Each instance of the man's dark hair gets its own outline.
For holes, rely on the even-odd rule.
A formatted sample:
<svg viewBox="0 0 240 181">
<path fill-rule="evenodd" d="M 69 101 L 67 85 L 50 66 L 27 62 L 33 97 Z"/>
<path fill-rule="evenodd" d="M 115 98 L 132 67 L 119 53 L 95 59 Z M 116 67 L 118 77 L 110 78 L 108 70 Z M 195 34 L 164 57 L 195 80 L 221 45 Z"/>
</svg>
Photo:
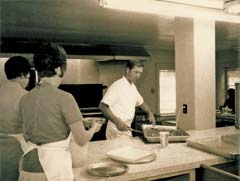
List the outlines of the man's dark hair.
<svg viewBox="0 0 240 181">
<path fill-rule="evenodd" d="M 143 62 L 144 61 L 138 60 L 129 60 L 127 64 L 126 63 L 126 68 L 129 68 L 130 70 L 134 67 L 136 66 L 139 67 L 144 67 Z"/>
<path fill-rule="evenodd" d="M 232 88 L 231 88 L 227 90 L 227 93 L 230 95 L 228 96 L 234 98 L 235 96 L 235 90 Z"/>
<path fill-rule="evenodd" d="M 6 62 L 4 66 L 4 70 L 8 80 L 13 79 L 18 77 L 25 76 L 29 73 L 30 73 L 31 67 L 29 62 L 25 57 L 19 56 L 14 56 L 10 58 L 6 61 Z"/>
<path fill-rule="evenodd" d="M 59 67 L 61 68 L 61 74 L 60 76 L 62 77 L 66 69 L 66 62 L 67 56 L 65 50 L 60 46 L 53 43 L 45 43 L 41 45 L 40 45 L 35 52 L 34 56 L 33 57 L 33 63 L 35 67 L 36 71 L 37 70 L 40 77 L 52 77 L 56 75 L 55 69 Z"/>
</svg>

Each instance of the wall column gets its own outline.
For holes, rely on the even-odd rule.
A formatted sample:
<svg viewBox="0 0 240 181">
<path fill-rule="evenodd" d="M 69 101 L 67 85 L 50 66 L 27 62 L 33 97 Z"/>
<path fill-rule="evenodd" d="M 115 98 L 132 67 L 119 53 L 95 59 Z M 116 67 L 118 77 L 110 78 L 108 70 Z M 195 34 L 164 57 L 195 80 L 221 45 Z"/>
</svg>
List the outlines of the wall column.
<svg viewBox="0 0 240 181">
<path fill-rule="evenodd" d="M 237 68 L 239 68 L 240 70 L 240 38 L 239 36 L 238 42 L 238 46 L 236 52 L 237 50 Z"/>
<path fill-rule="evenodd" d="M 178 120 L 178 126 L 186 130 L 195 129 L 206 129 L 215 127 L 216 115 L 215 104 L 216 104 L 215 85 L 215 23 L 214 21 L 194 19 L 176 18 L 175 23 L 175 51 L 176 85 L 177 108 L 176 112 Z M 187 104 L 188 108 L 187 114 L 183 114 L 182 109 L 183 104 Z"/>
</svg>

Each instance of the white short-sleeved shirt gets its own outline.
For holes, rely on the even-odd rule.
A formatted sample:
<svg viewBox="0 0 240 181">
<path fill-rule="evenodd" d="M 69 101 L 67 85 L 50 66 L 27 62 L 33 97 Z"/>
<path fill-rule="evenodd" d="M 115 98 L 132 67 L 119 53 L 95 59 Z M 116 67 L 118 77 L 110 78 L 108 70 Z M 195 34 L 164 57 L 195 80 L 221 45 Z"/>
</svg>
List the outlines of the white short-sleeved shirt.
<svg viewBox="0 0 240 181">
<path fill-rule="evenodd" d="M 130 126 L 135 114 L 135 108 L 136 106 L 140 106 L 144 101 L 142 97 L 133 83 L 131 85 L 124 76 L 120 79 L 119 79 L 112 84 L 108 89 L 106 93 L 101 101 L 102 102 L 108 105 L 111 111 L 118 117 L 127 122 L 128 125 Z M 108 121 L 108 127 L 107 125 L 106 135 L 107 139 L 112 139 L 119 136 L 116 135 L 118 134 L 122 134 L 122 132 L 118 131 L 115 125 L 110 121 Z"/>
</svg>

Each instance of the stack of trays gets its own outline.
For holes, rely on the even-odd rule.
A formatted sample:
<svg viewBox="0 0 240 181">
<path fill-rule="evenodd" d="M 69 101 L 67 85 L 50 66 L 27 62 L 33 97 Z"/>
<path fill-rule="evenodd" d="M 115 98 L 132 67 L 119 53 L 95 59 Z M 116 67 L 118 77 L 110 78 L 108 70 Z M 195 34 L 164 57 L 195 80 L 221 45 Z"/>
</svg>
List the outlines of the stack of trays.
<svg viewBox="0 0 240 181">
<path fill-rule="evenodd" d="M 131 164 L 138 163 L 143 163 L 150 162 L 156 159 L 156 154 L 151 150 L 146 149 L 142 148 L 135 147 L 129 146 L 125 146 L 127 147 L 123 147 L 112 150 L 107 153 L 108 156 L 115 161 L 117 161 L 125 163 L 133 163 Z"/>
</svg>

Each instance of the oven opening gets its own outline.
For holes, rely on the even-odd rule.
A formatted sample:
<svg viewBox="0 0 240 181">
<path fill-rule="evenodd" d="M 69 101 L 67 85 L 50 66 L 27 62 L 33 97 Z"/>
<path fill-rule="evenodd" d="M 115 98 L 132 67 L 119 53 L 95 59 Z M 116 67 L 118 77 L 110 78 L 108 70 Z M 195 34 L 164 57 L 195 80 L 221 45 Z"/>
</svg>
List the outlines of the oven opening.
<svg viewBox="0 0 240 181">
<path fill-rule="evenodd" d="M 59 89 L 63 90 L 72 94 L 76 101 L 80 110 L 84 118 L 85 117 L 104 117 L 99 108 L 99 104 L 103 96 L 103 90 L 108 87 L 102 84 L 60 84 Z M 94 135 L 91 141 L 104 140 L 106 139 L 105 134 L 106 126 L 106 122 L 104 125 L 103 123 L 101 130 Z"/>
</svg>

